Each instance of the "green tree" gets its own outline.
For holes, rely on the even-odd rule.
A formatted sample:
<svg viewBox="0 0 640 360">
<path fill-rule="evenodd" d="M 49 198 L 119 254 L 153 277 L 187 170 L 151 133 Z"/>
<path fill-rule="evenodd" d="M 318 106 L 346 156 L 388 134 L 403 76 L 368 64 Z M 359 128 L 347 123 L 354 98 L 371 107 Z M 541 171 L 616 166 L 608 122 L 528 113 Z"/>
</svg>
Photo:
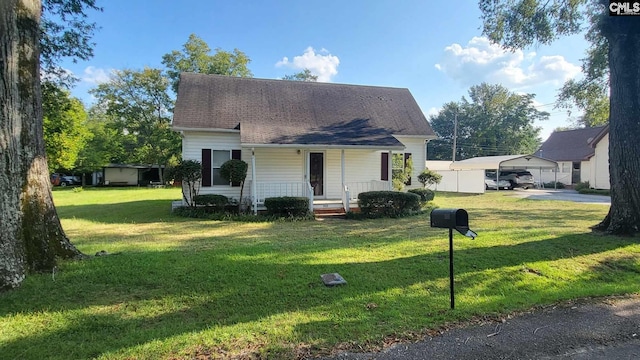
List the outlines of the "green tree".
<svg viewBox="0 0 640 360">
<path fill-rule="evenodd" d="M 199 193 L 200 181 L 202 177 L 202 168 L 201 163 L 195 160 L 182 160 L 178 164 L 170 168 L 168 175 L 173 180 L 181 182 L 182 188 L 183 198 L 189 207 L 195 208 L 196 204 L 195 200 Z"/>
<path fill-rule="evenodd" d="M 563 108 L 570 109 L 574 106 L 584 113 L 576 121 L 577 126 L 590 127 L 606 124 L 609 120 L 609 79 L 608 46 L 607 40 L 602 34 L 599 28 L 600 12 L 596 1 L 591 1 L 586 4 L 588 11 L 584 14 L 588 17 L 589 28 L 585 35 L 585 39 L 591 44 L 586 53 L 586 57 L 582 59 L 582 70 L 584 77 L 578 80 L 572 79 L 567 81 L 560 90 L 557 99 L 557 108 Z"/>
<path fill-rule="evenodd" d="M 446 103 L 437 115 L 431 116 L 429 121 L 434 130 L 439 136 L 438 140 L 429 142 L 427 154 L 430 160 L 440 160 L 451 159 L 452 153 L 454 133 L 456 133 L 456 160 L 463 160 L 471 157 L 518 154 L 529 154 L 534 152 L 540 144 L 540 128 L 533 126 L 534 121 L 547 120 L 549 113 L 538 111 L 533 104 L 534 94 L 519 95 L 511 92 L 502 85 L 483 84 L 472 86 L 469 91 L 469 99 L 463 97 L 461 101 Z M 453 130 L 457 120 L 457 131 Z"/>
<path fill-rule="evenodd" d="M 238 210 L 242 210 L 243 198 L 243 190 L 247 174 L 248 169 L 248 165 L 245 161 L 237 159 L 231 159 L 222 164 L 220 170 L 220 175 L 226 180 L 232 183 L 236 183 L 240 184 L 240 195 L 238 203 Z"/>
<path fill-rule="evenodd" d="M 135 138 L 130 134 L 123 134 L 123 127 L 108 116 L 105 113 L 99 106 L 90 107 L 88 114 L 87 129 L 91 135 L 86 144 L 79 152 L 76 165 L 76 169 L 82 173 L 98 171 L 110 163 L 126 163 L 130 155 L 131 151 L 126 149 L 135 149 Z"/>
<path fill-rule="evenodd" d="M 51 82 L 45 82 L 42 86 L 43 110 L 43 133 L 49 171 L 53 172 L 59 169 L 71 170 L 77 166 L 78 155 L 87 142 L 91 135 L 86 125 L 87 114 L 81 101 L 76 98 L 72 98 L 68 91 Z"/>
<path fill-rule="evenodd" d="M 418 181 L 423 184 L 423 188 L 425 188 L 431 185 L 435 185 L 440 183 L 442 179 L 442 175 L 434 171 L 425 168 L 418 176 Z"/>
<path fill-rule="evenodd" d="M 310 82 L 317 82 L 318 78 L 318 76 L 317 75 L 313 75 L 309 69 L 305 68 L 303 71 L 293 74 L 289 75 L 285 75 L 282 79 L 283 80 L 297 81 Z"/>
<path fill-rule="evenodd" d="M 43 136 L 43 123 L 40 72 L 47 69 L 47 58 L 53 65 L 60 56 L 82 57 L 84 53 L 90 57 L 90 46 L 83 42 L 75 42 L 72 35 L 58 37 L 54 34 L 64 34 L 69 31 L 91 36 L 91 31 L 84 32 L 85 26 L 84 10 L 95 8 L 91 0 L 55 0 L 45 1 L 45 12 L 64 19 L 77 17 L 76 21 L 62 22 L 56 33 L 46 26 L 46 19 L 41 23 L 42 3 L 38 0 L 2 0 L 0 4 L 0 120 L 0 221 L 0 290 L 15 288 L 23 282 L 28 271 L 52 271 L 59 258 L 70 258 L 83 255 L 70 243 L 62 228 L 53 203 Z M 42 59 L 46 66 L 40 67 L 40 44 L 44 41 L 43 30 L 53 45 L 44 51 Z"/>
<path fill-rule="evenodd" d="M 394 189 L 398 191 L 402 191 L 409 181 L 413 172 L 413 161 L 411 157 L 410 157 L 405 160 L 404 154 L 393 154 L 392 161 L 392 184 Z"/>
<path fill-rule="evenodd" d="M 538 43 L 547 44 L 562 36 L 578 33 L 587 22 L 606 44 L 606 67 L 601 66 L 593 68 L 602 70 L 608 68 L 610 93 L 609 112 L 609 167 L 611 190 L 611 206 L 607 215 L 594 229 L 616 234 L 636 234 L 640 228 L 640 189 L 637 185 L 640 181 L 640 143 L 633 137 L 640 133 L 640 106 L 638 106 L 638 94 L 640 94 L 640 24 L 634 16 L 609 16 L 609 1 L 601 0 L 562 1 L 558 0 L 543 1 L 531 0 L 510 1 L 504 0 L 480 0 L 480 7 L 484 24 L 483 31 L 491 40 L 511 49 L 522 48 Z M 594 51 L 603 52 L 604 47 L 592 47 Z"/>
<path fill-rule="evenodd" d="M 168 77 L 170 78 L 173 91 L 177 93 L 179 78 L 181 72 L 190 72 L 208 74 L 214 74 L 241 77 L 253 77 L 252 72 L 248 69 L 248 65 L 251 61 L 249 57 L 242 51 L 235 49 L 231 52 L 216 48 L 214 54 L 210 55 L 211 49 L 207 43 L 196 35 L 191 33 L 188 40 L 183 46 L 181 51 L 175 50 L 162 56 L 162 62 L 167 68 Z"/>
<path fill-rule="evenodd" d="M 162 71 L 158 69 L 146 68 L 140 71 L 126 69 L 114 72 L 110 80 L 89 91 L 96 97 L 98 106 L 104 108 L 105 114 L 114 120 L 115 124 L 120 132 L 129 139 L 135 139 L 133 149 L 124 142 L 125 150 L 129 155 L 124 162 L 154 165 L 163 165 L 167 167 L 176 162 L 179 156 L 181 148 L 181 141 L 179 135 L 170 129 L 170 110 L 173 106 L 173 102 L 168 94 L 169 80 L 163 76 Z M 164 181 L 161 171 L 159 180 Z"/>
</svg>

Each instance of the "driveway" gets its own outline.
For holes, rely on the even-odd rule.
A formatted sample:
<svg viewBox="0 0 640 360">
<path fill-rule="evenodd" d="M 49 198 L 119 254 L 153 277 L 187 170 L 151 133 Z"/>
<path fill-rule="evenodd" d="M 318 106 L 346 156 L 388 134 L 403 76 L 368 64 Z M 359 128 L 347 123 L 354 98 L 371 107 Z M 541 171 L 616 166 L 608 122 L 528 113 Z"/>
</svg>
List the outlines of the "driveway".
<svg viewBox="0 0 640 360">
<path fill-rule="evenodd" d="M 581 194 L 574 190 L 564 189 L 559 190 L 545 189 L 531 189 L 523 190 L 517 188 L 507 193 L 511 196 L 536 200 L 551 200 L 570 201 L 575 202 L 595 204 L 610 205 L 611 201 L 609 196 Z"/>
<path fill-rule="evenodd" d="M 328 360 L 418 360 L 433 359 L 450 360 L 505 359 L 589 360 L 640 359 L 640 296 L 634 295 L 626 297 L 617 297 L 579 300 L 536 309 L 518 316 L 507 316 L 501 321 L 493 322 L 487 321 L 477 325 L 444 331 L 440 336 L 428 337 L 413 344 L 397 344 L 377 353 L 355 353 L 345 352 L 323 359 Z"/>
</svg>

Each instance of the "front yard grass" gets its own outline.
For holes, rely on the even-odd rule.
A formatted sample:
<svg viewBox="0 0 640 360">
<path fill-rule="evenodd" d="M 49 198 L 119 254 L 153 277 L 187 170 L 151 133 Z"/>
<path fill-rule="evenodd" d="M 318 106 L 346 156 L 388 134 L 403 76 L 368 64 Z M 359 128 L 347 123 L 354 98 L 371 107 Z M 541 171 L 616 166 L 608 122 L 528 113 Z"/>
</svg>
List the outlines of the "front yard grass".
<svg viewBox="0 0 640 360">
<path fill-rule="evenodd" d="M 429 228 L 429 214 L 397 219 L 245 223 L 180 218 L 169 214 L 171 200 L 180 199 L 179 189 L 89 189 L 81 192 L 57 191 L 53 193 L 65 231 L 81 251 L 91 255 L 103 249 L 112 255 L 62 263 L 55 273 L 30 275 L 20 289 L 0 294 L 0 357 L 11 359 L 154 359 L 263 358 L 292 359 L 331 353 L 332 349 L 377 349 L 393 341 L 411 340 L 447 325 L 477 317 L 493 317 L 574 298 L 634 293 L 640 292 L 640 243 L 638 239 L 595 235 L 587 229 L 607 215 L 607 206 L 521 199 L 506 196 L 507 191 L 471 196 L 437 193 L 435 205 L 467 209 L 472 229 L 480 235 L 475 241 L 455 235 L 456 310 L 449 310 L 448 263 L 448 230 Z M 338 272 L 349 282 L 345 286 L 328 288 L 321 284 L 320 274 Z"/>
</svg>

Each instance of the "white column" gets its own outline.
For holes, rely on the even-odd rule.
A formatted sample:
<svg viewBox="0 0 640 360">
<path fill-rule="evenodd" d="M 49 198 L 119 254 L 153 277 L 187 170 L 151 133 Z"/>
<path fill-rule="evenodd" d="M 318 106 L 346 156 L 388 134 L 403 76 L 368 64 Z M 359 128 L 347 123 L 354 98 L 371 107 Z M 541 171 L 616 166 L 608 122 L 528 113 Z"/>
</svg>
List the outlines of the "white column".
<svg viewBox="0 0 640 360">
<path fill-rule="evenodd" d="M 254 215 L 257 215 L 257 189 L 256 176 L 255 155 L 255 150 L 253 147 L 251 150 L 251 162 L 252 180 L 252 184 L 253 206 L 253 211 Z"/>
<path fill-rule="evenodd" d="M 343 148 L 341 151 L 341 179 L 342 189 L 344 189 L 345 185 L 345 151 Z"/>
<path fill-rule="evenodd" d="M 393 173 L 393 151 L 389 149 L 388 166 L 388 190 L 391 191 L 393 190 L 393 177 L 392 179 Z"/>
</svg>

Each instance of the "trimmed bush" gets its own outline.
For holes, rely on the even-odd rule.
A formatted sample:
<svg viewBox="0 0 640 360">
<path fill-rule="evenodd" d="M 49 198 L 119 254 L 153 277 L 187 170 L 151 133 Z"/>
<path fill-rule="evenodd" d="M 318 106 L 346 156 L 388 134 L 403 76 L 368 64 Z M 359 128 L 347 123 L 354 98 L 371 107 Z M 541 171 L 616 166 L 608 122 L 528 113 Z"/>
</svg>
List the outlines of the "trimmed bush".
<svg viewBox="0 0 640 360">
<path fill-rule="evenodd" d="M 279 197 L 266 198 L 264 204 L 267 209 L 268 214 L 273 215 L 293 217 L 302 217 L 307 215 L 309 211 L 309 199 L 305 197 L 292 197 L 285 196 Z"/>
<path fill-rule="evenodd" d="M 559 189 L 563 189 L 566 187 L 564 183 L 552 181 L 551 182 L 545 183 L 543 185 L 544 188 Z"/>
<path fill-rule="evenodd" d="M 420 210 L 421 206 L 420 201 L 421 197 L 414 193 L 409 193 L 393 191 L 371 191 L 358 194 L 358 204 L 363 215 L 369 217 L 397 217 L 410 214 Z"/>
<path fill-rule="evenodd" d="M 587 182 L 580 182 L 575 185 L 574 189 L 579 192 L 583 190 L 587 190 L 590 189 L 590 184 L 587 180 Z"/>
<path fill-rule="evenodd" d="M 205 194 L 201 195 L 196 195 L 194 198 L 194 202 L 197 206 L 201 206 L 205 207 L 206 211 L 211 212 L 224 212 L 229 204 L 229 199 L 225 196 L 217 194 Z"/>
<path fill-rule="evenodd" d="M 411 189 L 407 191 L 414 194 L 420 196 L 421 205 L 423 206 L 428 202 L 433 200 L 435 196 L 435 195 L 434 191 L 427 189 Z"/>
</svg>

